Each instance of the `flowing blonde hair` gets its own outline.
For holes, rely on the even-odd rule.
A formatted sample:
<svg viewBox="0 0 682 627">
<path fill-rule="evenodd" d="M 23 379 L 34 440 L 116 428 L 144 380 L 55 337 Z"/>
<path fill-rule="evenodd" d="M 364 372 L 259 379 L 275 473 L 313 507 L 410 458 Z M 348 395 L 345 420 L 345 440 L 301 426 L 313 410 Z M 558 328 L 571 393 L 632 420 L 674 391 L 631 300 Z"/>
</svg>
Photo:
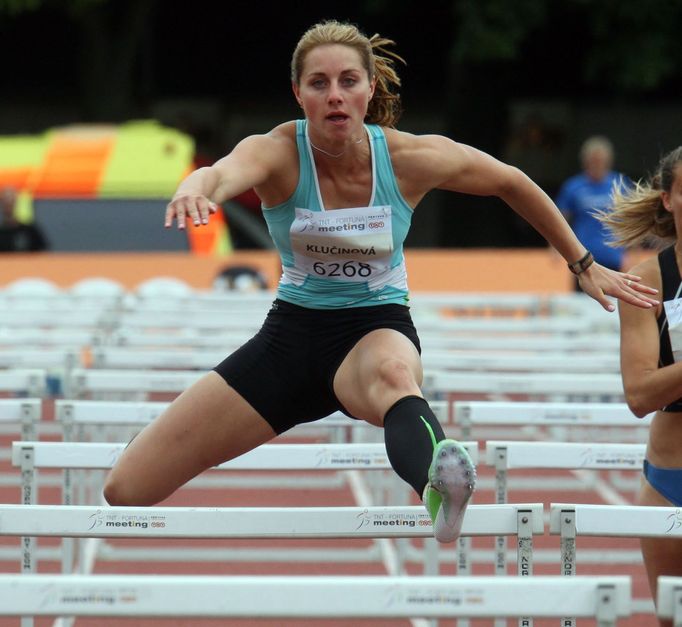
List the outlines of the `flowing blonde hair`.
<svg viewBox="0 0 682 627">
<path fill-rule="evenodd" d="M 637 182 L 633 188 L 626 190 L 614 186 L 613 201 L 610 210 L 599 211 L 596 216 L 611 231 L 612 237 L 609 243 L 614 246 L 636 246 L 644 243 L 661 245 L 677 238 L 673 215 L 665 209 L 661 196 L 662 192 L 670 193 L 678 165 L 682 164 L 682 145 L 668 153 L 661 159 L 653 176 L 646 182 Z"/>
<path fill-rule="evenodd" d="M 311 50 L 320 45 L 337 44 L 343 45 L 356 49 L 370 80 L 376 78 L 375 92 L 369 104 L 365 120 L 369 123 L 391 127 L 395 126 L 402 112 L 399 94 L 396 89 L 402 84 L 394 66 L 396 61 L 405 62 L 401 57 L 386 48 L 395 45 L 394 41 L 384 38 L 377 34 L 368 38 L 354 25 L 333 20 L 327 20 L 314 25 L 305 32 L 299 41 L 293 53 L 291 63 L 291 79 L 294 84 L 299 84 L 306 56 Z"/>
</svg>

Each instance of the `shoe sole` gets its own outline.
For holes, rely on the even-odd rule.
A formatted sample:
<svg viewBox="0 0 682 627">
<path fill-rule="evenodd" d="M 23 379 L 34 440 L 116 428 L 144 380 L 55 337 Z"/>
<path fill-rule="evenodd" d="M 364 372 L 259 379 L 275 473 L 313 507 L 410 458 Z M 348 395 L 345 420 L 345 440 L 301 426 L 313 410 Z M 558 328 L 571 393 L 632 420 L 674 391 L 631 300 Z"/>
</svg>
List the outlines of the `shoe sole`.
<svg viewBox="0 0 682 627">
<path fill-rule="evenodd" d="M 442 503 L 434 523 L 434 534 L 439 542 L 453 542 L 459 536 L 466 507 L 475 488 L 476 476 L 475 468 L 465 448 L 459 443 L 453 440 L 443 440 L 437 444 L 429 472 L 429 480 L 431 487 L 439 492 L 442 498 Z"/>
</svg>

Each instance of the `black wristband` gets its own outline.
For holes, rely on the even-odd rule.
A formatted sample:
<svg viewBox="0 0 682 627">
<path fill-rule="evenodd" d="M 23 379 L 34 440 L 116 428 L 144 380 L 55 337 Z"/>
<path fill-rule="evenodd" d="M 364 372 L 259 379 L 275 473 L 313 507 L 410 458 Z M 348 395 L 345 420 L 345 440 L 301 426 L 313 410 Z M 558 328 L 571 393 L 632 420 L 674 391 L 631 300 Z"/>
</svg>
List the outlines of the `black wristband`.
<svg viewBox="0 0 682 627">
<path fill-rule="evenodd" d="M 590 251 L 587 251 L 585 255 L 580 259 L 576 262 L 567 264 L 569 269 L 573 274 L 578 275 L 582 273 L 592 265 L 594 261 L 594 257 Z"/>
</svg>

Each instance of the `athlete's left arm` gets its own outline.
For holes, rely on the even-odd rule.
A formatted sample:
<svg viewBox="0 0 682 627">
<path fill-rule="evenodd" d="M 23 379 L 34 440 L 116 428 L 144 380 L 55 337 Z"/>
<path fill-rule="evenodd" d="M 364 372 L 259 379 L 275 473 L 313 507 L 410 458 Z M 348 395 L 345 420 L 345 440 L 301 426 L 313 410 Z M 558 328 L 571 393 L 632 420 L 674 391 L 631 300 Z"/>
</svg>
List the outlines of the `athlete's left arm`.
<svg viewBox="0 0 682 627">
<path fill-rule="evenodd" d="M 430 135 L 415 137 L 414 164 L 418 172 L 417 176 L 422 176 L 435 188 L 482 196 L 497 196 L 534 227 L 562 256 L 570 264 L 583 257 L 586 251 L 559 210 L 548 195 L 522 171 L 470 146 L 455 142 L 443 136 Z M 639 283 L 639 276 L 614 272 L 595 263 L 579 276 L 582 289 L 609 310 L 615 309 L 605 295 L 610 295 L 637 306 L 648 308 L 657 302 L 645 295 L 657 293 L 654 289 Z M 632 280 L 631 286 L 627 285 L 626 280 Z"/>
</svg>

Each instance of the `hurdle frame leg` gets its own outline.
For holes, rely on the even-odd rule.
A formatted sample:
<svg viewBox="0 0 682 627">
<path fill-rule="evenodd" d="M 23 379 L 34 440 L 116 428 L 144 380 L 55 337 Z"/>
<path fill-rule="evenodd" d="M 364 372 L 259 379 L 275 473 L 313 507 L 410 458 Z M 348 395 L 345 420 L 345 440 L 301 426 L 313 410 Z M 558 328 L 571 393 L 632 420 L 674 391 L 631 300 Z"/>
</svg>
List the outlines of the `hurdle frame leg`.
<svg viewBox="0 0 682 627">
<path fill-rule="evenodd" d="M 519 509 L 517 513 L 517 574 L 522 577 L 532 576 L 533 572 L 533 559 L 532 555 L 533 547 L 532 522 L 532 511 Z M 533 617 L 520 617 L 518 620 L 518 627 L 533 627 Z"/>
<path fill-rule="evenodd" d="M 36 505 L 36 494 L 37 485 L 35 463 L 34 464 L 35 455 L 33 447 L 29 446 L 22 446 L 21 451 L 21 463 L 20 467 L 21 477 L 21 502 L 25 505 Z M 36 572 L 36 537 L 25 536 L 20 538 L 21 546 L 21 574 L 32 574 Z M 20 621 L 21 627 L 33 627 L 34 621 L 33 616 L 22 616 Z"/>
<path fill-rule="evenodd" d="M 507 473 L 507 451 L 505 447 L 496 447 L 494 452 L 495 466 L 495 481 L 496 503 L 501 504 L 506 503 L 508 494 Z M 507 544 L 506 536 L 495 536 L 495 575 L 504 577 L 507 573 L 507 560 L 506 556 Z M 494 619 L 494 627 L 506 627 L 506 620 L 503 619 Z"/>
<path fill-rule="evenodd" d="M 615 588 L 610 585 L 599 585 L 597 596 L 597 613 L 596 617 L 597 627 L 615 627 L 617 620 L 617 613 L 614 601 Z"/>
<path fill-rule="evenodd" d="M 673 627 L 682 627 L 682 588 L 676 587 L 673 591 Z"/>
<path fill-rule="evenodd" d="M 36 439 L 36 425 L 40 419 L 40 412 L 36 411 L 36 407 L 30 403 L 23 403 L 21 406 L 21 439 L 25 441 L 32 441 Z"/>
<path fill-rule="evenodd" d="M 563 576 L 576 576 L 576 514 L 575 509 L 561 509 L 561 516 L 560 542 L 561 552 L 561 570 Z M 576 627 L 576 619 L 572 617 L 562 618 L 561 627 Z"/>
</svg>

